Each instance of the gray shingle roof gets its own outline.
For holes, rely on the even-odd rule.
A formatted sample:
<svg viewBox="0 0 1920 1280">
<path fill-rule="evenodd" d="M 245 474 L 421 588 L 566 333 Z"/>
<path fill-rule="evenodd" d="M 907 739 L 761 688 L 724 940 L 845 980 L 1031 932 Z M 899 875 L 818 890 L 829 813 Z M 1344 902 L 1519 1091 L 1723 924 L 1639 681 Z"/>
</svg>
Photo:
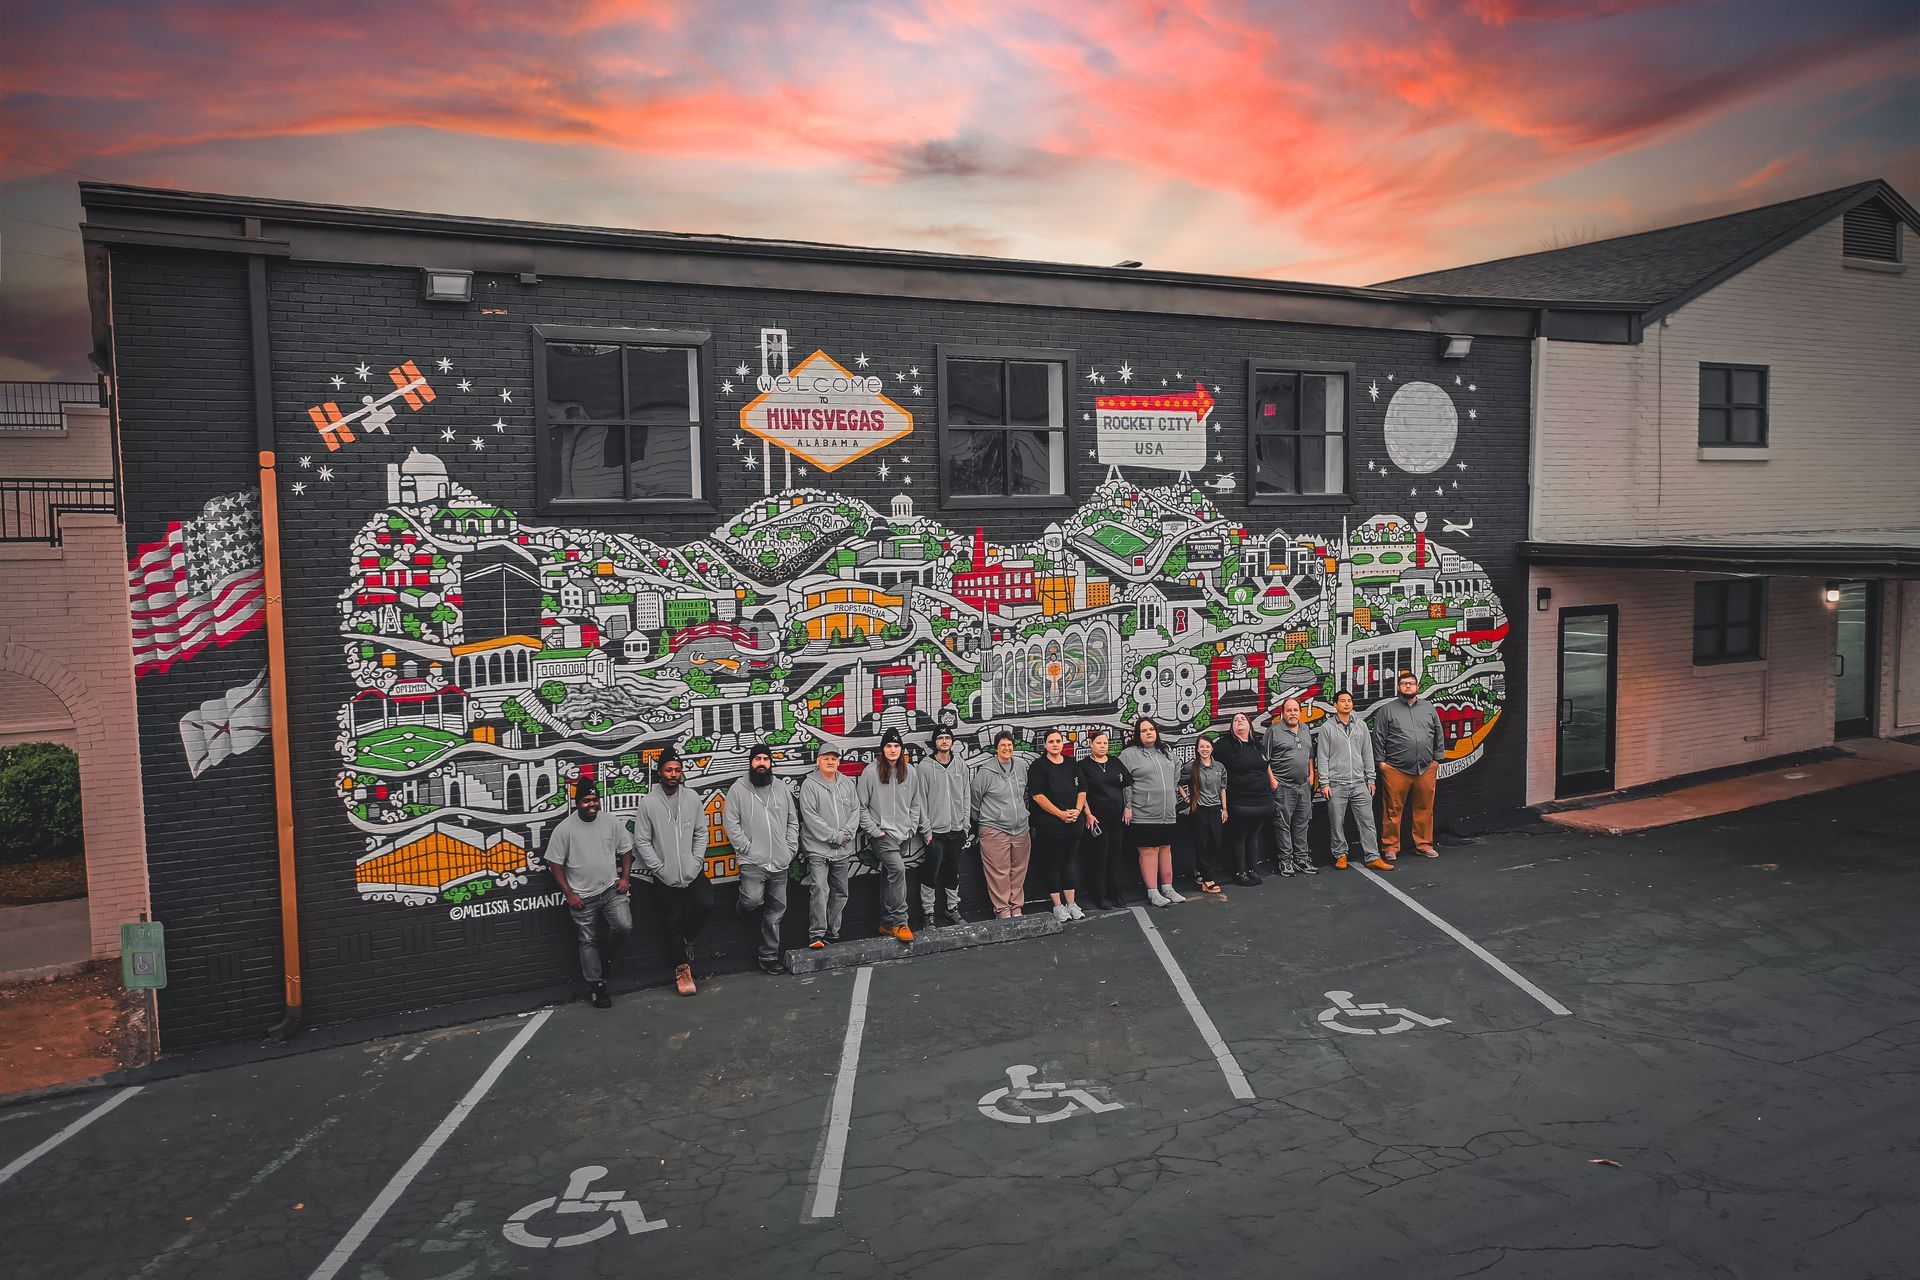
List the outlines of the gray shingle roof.
<svg viewBox="0 0 1920 1280">
<path fill-rule="evenodd" d="M 1711 219 L 1547 251 L 1424 273 L 1382 282 L 1376 288 L 1462 296 L 1629 303 L 1656 309 L 1702 290 L 1720 275 L 1756 255 L 1764 255 L 1879 190 L 1902 216 L 1911 217 L 1912 209 L 1885 183 L 1876 180 Z"/>
</svg>

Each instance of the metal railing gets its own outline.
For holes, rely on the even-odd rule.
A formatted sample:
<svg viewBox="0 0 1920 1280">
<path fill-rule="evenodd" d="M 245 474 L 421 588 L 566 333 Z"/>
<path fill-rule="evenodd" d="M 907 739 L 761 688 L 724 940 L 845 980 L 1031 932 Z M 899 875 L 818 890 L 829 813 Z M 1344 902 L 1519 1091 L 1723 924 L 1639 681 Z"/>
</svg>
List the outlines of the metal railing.
<svg viewBox="0 0 1920 1280">
<path fill-rule="evenodd" d="M 0 381 L 0 430 L 53 430 L 64 426 L 64 409 L 68 404 L 97 405 L 103 404 L 100 384 L 96 382 Z"/>
<path fill-rule="evenodd" d="M 117 513 L 116 486 L 112 478 L 0 478 L 0 543 L 43 542 L 56 547 L 61 542 L 60 519 L 66 513 L 91 512 Z"/>
</svg>

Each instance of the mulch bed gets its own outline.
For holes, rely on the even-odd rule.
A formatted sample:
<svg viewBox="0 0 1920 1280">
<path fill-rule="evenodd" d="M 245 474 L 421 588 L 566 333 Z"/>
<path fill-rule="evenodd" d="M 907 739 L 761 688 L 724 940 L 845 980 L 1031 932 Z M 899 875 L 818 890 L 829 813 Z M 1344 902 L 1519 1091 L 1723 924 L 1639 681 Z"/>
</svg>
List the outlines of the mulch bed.
<svg viewBox="0 0 1920 1280">
<path fill-rule="evenodd" d="M 85 853 L 76 852 L 72 854 L 0 863 L 0 907 L 27 905 L 85 897 L 87 892 Z"/>
</svg>

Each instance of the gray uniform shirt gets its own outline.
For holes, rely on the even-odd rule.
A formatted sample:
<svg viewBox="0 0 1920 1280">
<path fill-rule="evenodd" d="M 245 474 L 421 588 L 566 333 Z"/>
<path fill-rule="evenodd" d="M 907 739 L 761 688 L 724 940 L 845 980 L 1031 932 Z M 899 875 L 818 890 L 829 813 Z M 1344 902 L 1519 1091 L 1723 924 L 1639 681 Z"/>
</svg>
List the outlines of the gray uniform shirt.
<svg viewBox="0 0 1920 1280">
<path fill-rule="evenodd" d="M 1269 726 L 1265 732 L 1265 750 L 1269 766 L 1281 785 L 1303 786 L 1308 782 L 1313 750 L 1313 735 L 1304 725 L 1291 729 L 1282 721 Z"/>
<path fill-rule="evenodd" d="M 1172 752 L 1132 745 L 1123 750 L 1119 758 L 1134 778 L 1133 785 L 1122 789 L 1123 803 L 1133 810 L 1132 819 L 1135 824 L 1161 825 L 1176 822 L 1180 769 L 1177 756 Z"/>
<path fill-rule="evenodd" d="M 703 800 L 682 783 L 671 798 L 658 785 L 642 796 L 634 820 L 634 840 L 638 861 L 652 879 L 665 886 L 682 889 L 706 872 L 707 826 Z"/>
<path fill-rule="evenodd" d="M 876 762 L 860 774 L 857 788 L 862 810 L 861 827 L 873 843 L 903 848 L 909 846 L 924 828 L 919 796 L 920 786 L 915 776 L 919 770 L 910 768 L 906 777 L 882 785 L 879 776 L 879 766 Z"/>
<path fill-rule="evenodd" d="M 1410 707 L 1404 698 L 1396 697 L 1373 712 L 1371 723 L 1377 757 L 1382 762 L 1404 773 L 1419 775 L 1444 754 L 1445 744 L 1443 727 L 1436 709 L 1427 701 L 1418 698 Z"/>
<path fill-rule="evenodd" d="M 543 855 L 547 865 L 562 868 L 570 888 L 582 899 L 598 894 L 615 885 L 618 879 L 617 857 L 622 853 L 632 853 L 635 847 L 634 838 L 622 820 L 603 813 L 594 822 L 587 822 L 576 812 L 563 819 L 552 832 Z"/>
<path fill-rule="evenodd" d="M 920 786 L 921 813 L 925 824 L 922 834 L 961 832 L 967 830 L 971 813 L 970 793 L 971 771 L 957 754 L 951 754 L 948 763 L 942 764 L 930 753 L 916 765 L 911 776 Z"/>
<path fill-rule="evenodd" d="M 776 777 L 765 787 L 755 786 L 750 777 L 741 777 L 727 791 L 724 815 L 724 827 L 740 863 L 773 872 L 784 871 L 790 866 L 797 849 L 799 826 L 798 810 L 791 787 L 785 780 Z"/>
<path fill-rule="evenodd" d="M 1215 759 L 1197 767 L 1198 789 L 1191 797 L 1191 812 L 1206 809 L 1217 809 L 1221 807 L 1227 778 L 1225 767 Z"/>
<path fill-rule="evenodd" d="M 855 851 L 854 839 L 860 830 L 861 807 L 854 780 L 845 774 L 836 774 L 830 782 L 815 771 L 802 780 L 798 789 L 798 801 L 801 823 L 801 847 L 803 852 L 837 861 L 851 858 Z"/>
<path fill-rule="evenodd" d="M 1315 732 L 1313 757 L 1322 786 L 1336 786 L 1355 783 L 1372 785 L 1376 775 L 1372 739 L 1366 727 L 1356 715 L 1343 725 L 1335 715 L 1323 720 Z"/>
<path fill-rule="evenodd" d="M 1030 823 L 1025 793 L 1028 762 L 1017 756 L 1003 765 L 997 757 L 991 758 L 974 771 L 970 790 L 973 812 L 980 824 L 1011 835 L 1027 833 Z"/>
</svg>

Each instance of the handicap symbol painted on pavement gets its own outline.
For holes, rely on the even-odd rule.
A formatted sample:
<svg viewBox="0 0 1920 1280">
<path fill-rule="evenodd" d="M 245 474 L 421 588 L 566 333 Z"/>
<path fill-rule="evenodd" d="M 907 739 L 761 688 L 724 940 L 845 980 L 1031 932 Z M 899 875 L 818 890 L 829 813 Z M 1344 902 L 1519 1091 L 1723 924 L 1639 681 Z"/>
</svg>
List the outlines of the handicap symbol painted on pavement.
<svg viewBox="0 0 1920 1280">
<path fill-rule="evenodd" d="M 1070 1083 L 1033 1083 L 1037 1068 L 1030 1065 L 1017 1065 L 1006 1068 L 1009 1085 L 989 1092 L 979 1100 L 978 1109 L 987 1118 L 1010 1124 L 1048 1123 L 1081 1114 L 1095 1114 L 1123 1109 L 1123 1103 L 1102 1102 L 1085 1089 Z M 1047 1111 L 1035 1111 L 1025 1103 L 1056 1104 L 1066 1104 Z M 1002 1104 L 1014 1103 L 1012 1110 Z"/>
<path fill-rule="evenodd" d="M 1351 992 L 1335 990 L 1324 993 L 1334 1006 L 1318 1013 L 1318 1022 L 1338 1031 L 1359 1035 L 1391 1035 L 1420 1027 L 1438 1027 L 1450 1024 L 1450 1019 L 1425 1017 L 1406 1008 L 1390 1007 L 1384 1003 L 1354 1004 Z M 1390 1026 L 1365 1026 L 1349 1025 L 1349 1019 L 1386 1019 L 1396 1019 Z"/>
<path fill-rule="evenodd" d="M 504 1224 L 503 1231 L 507 1241 L 533 1249 L 563 1248 L 586 1244 L 616 1232 L 623 1226 L 630 1236 L 666 1228 L 669 1224 L 663 1220 L 649 1220 L 640 1204 L 622 1191 L 587 1192 L 588 1186 L 609 1174 L 604 1166 L 588 1165 L 574 1170 L 562 1195 L 543 1199 L 522 1207 Z M 526 1224 L 535 1217 L 550 1210 L 558 1214 L 603 1214 L 592 1228 L 571 1234 L 549 1237 L 533 1233 Z"/>
</svg>

